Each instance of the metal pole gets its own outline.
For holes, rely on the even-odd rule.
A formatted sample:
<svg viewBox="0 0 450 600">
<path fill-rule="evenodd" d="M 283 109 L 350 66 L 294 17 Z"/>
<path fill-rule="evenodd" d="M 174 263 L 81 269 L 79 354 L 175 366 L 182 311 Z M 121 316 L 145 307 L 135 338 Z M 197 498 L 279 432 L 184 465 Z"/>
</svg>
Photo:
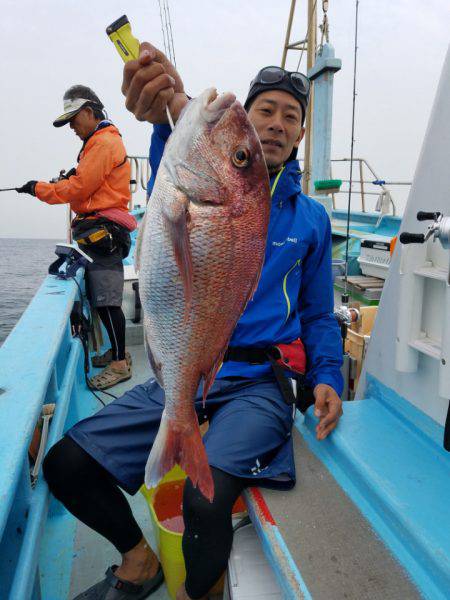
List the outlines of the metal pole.
<svg viewBox="0 0 450 600">
<path fill-rule="evenodd" d="M 312 144 L 312 115 L 314 100 L 314 87 L 312 85 L 306 119 L 305 152 L 303 182 L 304 194 L 308 194 L 310 190 L 311 164 Z M 307 21 L 309 28 L 307 46 L 307 72 L 311 69 L 315 61 L 317 18 L 317 14 L 314 0 L 308 0 L 308 14 Z"/>
<path fill-rule="evenodd" d="M 68 219 L 67 228 L 67 241 L 68 243 L 72 243 L 73 239 L 72 238 L 72 231 L 71 227 L 72 215 L 70 204 L 68 204 L 67 209 L 67 215 Z"/>
<path fill-rule="evenodd" d="M 361 198 L 362 212 L 366 212 L 365 207 L 364 187 L 363 172 L 363 168 L 362 161 L 363 160 L 359 159 L 360 180 L 361 190 Z"/>
<path fill-rule="evenodd" d="M 291 30 L 293 19 L 294 14 L 295 10 L 296 0 L 291 0 L 291 4 L 286 35 L 281 64 L 281 68 L 285 68 L 286 59 L 288 50 Z"/>
<path fill-rule="evenodd" d="M 332 205 L 333 209 L 336 209 L 336 201 L 335 194 L 334 192 L 330 195 L 332 195 Z M 330 161 L 330 179 L 333 179 L 332 165 Z"/>
<path fill-rule="evenodd" d="M 352 181 L 354 154 L 354 140 L 355 118 L 356 85 L 357 59 L 357 52 L 358 48 L 357 44 L 358 40 L 358 16 L 359 0 L 356 0 L 355 7 L 355 27 L 354 50 L 353 88 L 352 111 L 351 141 L 350 164 L 350 176 L 348 196 L 347 218 L 346 237 L 345 265 L 344 294 L 346 298 L 346 302 L 348 305 L 348 263 L 349 247 L 350 227 L 351 205 Z"/>
</svg>

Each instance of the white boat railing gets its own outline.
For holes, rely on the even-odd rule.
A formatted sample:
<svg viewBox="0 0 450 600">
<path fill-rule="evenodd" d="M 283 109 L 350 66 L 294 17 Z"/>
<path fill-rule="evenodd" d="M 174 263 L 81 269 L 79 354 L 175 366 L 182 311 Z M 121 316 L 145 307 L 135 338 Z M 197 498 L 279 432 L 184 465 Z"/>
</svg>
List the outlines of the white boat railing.
<svg viewBox="0 0 450 600">
<path fill-rule="evenodd" d="M 147 184 L 149 180 L 151 171 L 148 156 L 131 155 L 127 157 L 130 163 L 131 169 L 130 185 L 131 197 L 129 205 L 129 209 L 132 210 L 134 203 L 134 195 L 138 192 L 147 192 Z"/>
<path fill-rule="evenodd" d="M 363 158 L 354 158 L 353 162 L 357 165 L 357 175 L 353 177 L 351 194 L 353 203 L 354 197 L 359 203 L 360 211 L 364 213 L 370 212 L 367 205 L 367 196 L 378 196 L 374 211 L 379 213 L 397 215 L 397 209 L 390 188 L 392 186 L 410 186 L 412 182 L 404 181 L 387 181 L 380 178 L 367 160 Z M 137 192 L 147 192 L 147 186 L 151 173 L 148 156 L 130 155 L 128 159 L 131 166 L 131 176 L 130 180 L 131 198 L 129 208 L 133 210 L 134 196 Z M 336 198 L 339 194 L 348 198 L 350 179 L 340 179 L 345 186 L 337 192 L 332 193 L 333 210 L 337 208 Z M 349 163 L 351 158 L 331 159 L 331 179 L 333 179 L 333 163 Z M 357 210 L 354 204 L 352 210 Z"/>
<path fill-rule="evenodd" d="M 365 158 L 354 158 L 352 163 L 356 163 L 358 170 L 356 174 L 352 178 L 352 187 L 351 194 L 353 203 L 353 195 L 359 202 L 360 210 L 364 213 L 368 212 L 367 201 L 367 196 L 378 196 L 377 202 L 374 211 L 383 214 L 389 214 L 391 210 L 393 215 L 397 215 L 397 209 L 390 190 L 388 186 L 410 186 L 412 182 L 402 181 L 387 181 L 380 178 Z M 346 185 L 338 192 L 332 193 L 333 210 L 337 208 L 336 195 L 343 194 L 348 197 L 350 183 L 349 179 L 341 179 L 342 183 Z M 333 179 L 333 164 L 338 163 L 351 163 L 351 158 L 331 159 L 331 179 Z M 372 186 L 369 190 L 366 186 Z M 352 209 L 355 210 L 354 204 Z"/>
</svg>

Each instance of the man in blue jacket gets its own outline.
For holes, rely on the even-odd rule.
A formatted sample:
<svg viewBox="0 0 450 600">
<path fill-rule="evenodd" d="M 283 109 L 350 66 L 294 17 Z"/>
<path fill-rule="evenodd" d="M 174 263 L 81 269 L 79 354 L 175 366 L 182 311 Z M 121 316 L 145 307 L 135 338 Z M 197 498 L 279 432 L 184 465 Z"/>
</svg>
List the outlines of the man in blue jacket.
<svg viewBox="0 0 450 600">
<path fill-rule="evenodd" d="M 331 227 L 324 207 L 301 193 L 299 164 L 295 159 L 298 146 L 304 134 L 303 122 L 309 97 L 309 80 L 299 73 L 291 73 L 277 67 L 266 67 L 260 71 L 252 82 L 245 106 L 261 141 L 271 181 L 272 205 L 264 266 L 257 291 L 238 323 L 231 340 L 229 360 L 224 361 L 203 409 L 200 391 L 196 406 L 200 422 L 208 420 L 209 426 L 204 441 L 214 481 L 215 497 L 211 505 L 187 479 L 183 500 L 185 528 L 183 546 L 187 574 L 185 583 L 178 592 L 177 600 L 203 599 L 226 568 L 232 541 L 231 513 L 233 504 L 245 487 L 251 485 L 288 489 L 296 483 L 291 432 L 294 413 L 274 377 L 271 364 L 262 350 L 277 344 L 290 344 L 301 338 L 307 355 L 306 383 L 313 390 L 318 439 L 323 439 L 335 428 L 342 413 L 341 403 L 342 381 L 340 370 L 342 358 L 340 331 L 334 318 L 331 267 Z M 146 384 L 137 386 L 92 417 L 78 423 L 50 451 L 44 463 L 44 473 L 54 495 L 78 518 L 112 542 L 122 555 L 122 565 L 107 569 L 106 578 L 77 598 L 117 600 L 146 597 L 162 583 L 162 574 L 157 558 L 148 545 L 121 490 L 134 494 L 142 484 L 145 464 L 158 428 L 164 404 L 164 392 L 152 378 Z M 127 107 L 137 118 L 155 124 L 149 154 L 154 179 L 171 129 L 165 122 L 167 104 L 175 120 L 188 100 L 177 72 L 161 53 L 148 44 L 142 44 L 140 58 L 125 65 L 123 88 Z M 258 360 L 253 360 L 249 352 L 256 353 Z"/>
</svg>

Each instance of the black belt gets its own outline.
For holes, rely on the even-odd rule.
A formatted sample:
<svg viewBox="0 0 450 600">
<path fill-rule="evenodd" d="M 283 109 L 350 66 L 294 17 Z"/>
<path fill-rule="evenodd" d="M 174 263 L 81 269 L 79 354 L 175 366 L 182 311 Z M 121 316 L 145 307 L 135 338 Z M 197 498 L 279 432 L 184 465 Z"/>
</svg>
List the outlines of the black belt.
<svg viewBox="0 0 450 600">
<path fill-rule="evenodd" d="M 244 362 L 252 364 L 263 364 L 270 363 L 284 400 L 289 405 L 296 405 L 303 414 L 308 407 L 314 404 L 315 400 L 313 393 L 313 389 L 305 385 L 305 377 L 296 373 L 290 372 L 292 376 L 297 382 L 297 399 L 295 396 L 286 369 L 275 361 L 279 358 L 277 350 L 275 347 L 258 348 L 254 347 L 228 347 L 223 360 L 224 362 L 229 361 Z"/>
<path fill-rule="evenodd" d="M 247 362 L 253 364 L 263 364 L 269 362 L 269 355 L 274 350 L 270 347 L 265 348 L 247 347 L 228 347 L 224 357 L 223 361 Z"/>
</svg>

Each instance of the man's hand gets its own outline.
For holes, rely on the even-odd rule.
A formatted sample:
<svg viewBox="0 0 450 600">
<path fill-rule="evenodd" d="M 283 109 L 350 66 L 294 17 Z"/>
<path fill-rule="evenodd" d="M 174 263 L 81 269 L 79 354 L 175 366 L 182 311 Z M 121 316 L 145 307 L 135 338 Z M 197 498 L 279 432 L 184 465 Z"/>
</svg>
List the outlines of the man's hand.
<svg viewBox="0 0 450 600">
<path fill-rule="evenodd" d="M 30 181 L 29 181 L 24 185 L 21 187 L 15 189 L 19 193 L 26 193 L 35 196 L 35 187 L 38 181 L 32 180 Z"/>
<path fill-rule="evenodd" d="M 167 123 L 166 107 L 167 105 L 175 122 L 188 99 L 184 91 L 182 80 L 174 67 L 163 53 L 148 42 L 140 44 L 140 54 L 137 60 L 130 61 L 125 64 L 123 73 L 122 92 L 126 98 L 125 104 L 127 109 L 134 114 L 138 121 L 147 121 L 153 124 Z"/>
<path fill-rule="evenodd" d="M 322 440 L 326 438 L 330 432 L 336 428 L 339 420 L 343 413 L 341 400 L 333 388 L 326 384 L 317 384 L 314 389 L 315 404 L 314 415 L 319 418 L 319 422 L 316 428 L 316 436 L 318 440 Z"/>
</svg>

